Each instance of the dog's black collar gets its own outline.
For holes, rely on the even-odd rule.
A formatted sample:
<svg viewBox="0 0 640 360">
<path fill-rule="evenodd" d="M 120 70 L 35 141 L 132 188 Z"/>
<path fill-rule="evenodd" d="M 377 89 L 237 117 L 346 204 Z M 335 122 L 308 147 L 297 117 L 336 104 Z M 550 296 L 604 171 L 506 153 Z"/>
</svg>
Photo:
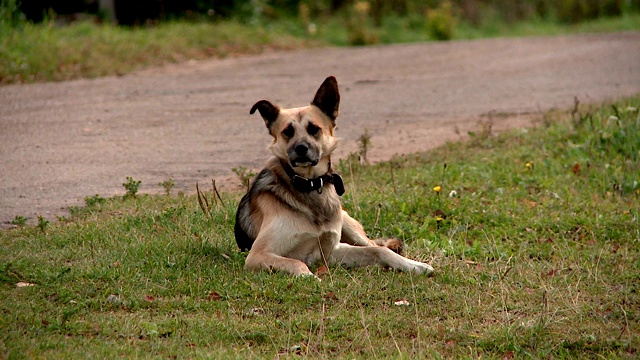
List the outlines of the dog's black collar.
<svg viewBox="0 0 640 360">
<path fill-rule="evenodd" d="M 297 191 L 307 193 L 314 191 L 318 191 L 318 193 L 321 193 L 325 183 L 333 184 L 337 194 L 342 197 L 345 191 L 343 180 L 339 174 L 333 173 L 330 161 L 327 174 L 311 179 L 300 176 L 294 170 L 288 162 L 281 161 L 282 166 L 289 177 L 293 186 Z"/>
</svg>

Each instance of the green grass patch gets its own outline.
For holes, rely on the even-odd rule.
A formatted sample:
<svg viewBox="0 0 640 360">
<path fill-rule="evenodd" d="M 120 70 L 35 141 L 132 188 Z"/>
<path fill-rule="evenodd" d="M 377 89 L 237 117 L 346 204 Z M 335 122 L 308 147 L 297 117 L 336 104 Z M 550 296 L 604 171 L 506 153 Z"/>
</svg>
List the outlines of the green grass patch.
<svg viewBox="0 0 640 360">
<path fill-rule="evenodd" d="M 397 237 L 405 240 L 407 256 L 431 263 L 436 269 L 434 276 L 417 276 L 374 267 L 359 269 L 331 268 L 321 281 L 243 270 L 245 254 L 238 252 L 233 237 L 233 215 L 241 194 L 206 194 L 211 210 L 204 214 L 195 196 L 141 196 L 107 199 L 94 196 L 68 220 L 41 227 L 23 227 L 0 233 L 0 353 L 5 358 L 111 358 L 115 357 L 212 358 L 270 358 L 287 355 L 351 358 L 478 358 L 635 358 L 640 350 L 640 209 L 640 96 L 597 107 L 583 107 L 573 115 L 547 115 L 539 128 L 514 130 L 497 136 L 484 131 L 464 142 L 374 165 L 363 165 L 350 158 L 337 165 L 348 186 L 343 205 L 374 237 Z M 395 305 L 402 299 L 409 305 Z"/>
<path fill-rule="evenodd" d="M 241 54 L 256 54 L 268 49 L 290 49 L 312 46 L 312 41 L 299 38 L 265 27 L 252 27 L 229 21 L 217 23 L 202 22 L 196 23 L 182 21 L 162 23 L 156 26 L 129 28 L 83 22 L 61 27 L 54 26 L 53 22 L 42 24 L 23 23 L 15 27 L 1 27 L 0 32 L 0 83 L 47 81 L 55 81 L 86 77 L 94 77 L 126 73 L 149 66 Z"/>
</svg>

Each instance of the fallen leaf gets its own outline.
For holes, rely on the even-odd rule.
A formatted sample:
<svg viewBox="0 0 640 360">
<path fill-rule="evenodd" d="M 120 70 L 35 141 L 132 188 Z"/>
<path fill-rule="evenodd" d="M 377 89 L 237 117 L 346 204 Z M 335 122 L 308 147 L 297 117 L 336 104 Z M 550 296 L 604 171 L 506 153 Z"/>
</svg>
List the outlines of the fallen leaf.
<svg viewBox="0 0 640 360">
<path fill-rule="evenodd" d="M 246 311 L 245 314 L 245 315 L 250 316 L 256 316 L 261 314 L 265 312 L 264 311 L 262 308 L 253 308 L 251 309 Z"/>
<path fill-rule="evenodd" d="M 515 355 L 513 351 L 507 351 L 502 357 L 503 360 L 507 360 L 514 359 Z"/>
<path fill-rule="evenodd" d="M 26 282 L 18 282 L 17 284 L 16 282 L 16 287 L 20 288 L 27 287 L 35 286 L 35 284 Z"/>
<path fill-rule="evenodd" d="M 211 291 L 208 295 L 207 297 L 207 301 L 218 301 L 222 299 L 221 295 L 215 291 Z"/>
<path fill-rule="evenodd" d="M 119 295 L 111 294 L 107 297 L 107 301 L 111 303 L 118 304 L 122 303 L 121 302 Z"/>
<path fill-rule="evenodd" d="M 447 215 L 440 209 L 436 209 L 433 214 L 435 218 L 437 218 L 446 219 Z"/>
<path fill-rule="evenodd" d="M 290 347 L 288 351 L 290 353 L 300 355 L 302 354 L 302 347 L 299 345 L 294 345 Z"/>
<path fill-rule="evenodd" d="M 546 275 L 546 276 L 551 277 L 555 276 L 557 274 L 558 270 L 554 269 L 550 270 Z"/>
<path fill-rule="evenodd" d="M 456 342 L 454 341 L 456 340 L 450 339 L 445 342 L 445 346 L 450 347 L 451 347 L 455 346 Z"/>
<path fill-rule="evenodd" d="M 320 276 L 324 275 L 329 272 L 327 266 L 323 265 L 319 267 L 316 272 L 315 275 L 319 277 Z"/>
<path fill-rule="evenodd" d="M 324 299 L 337 301 L 338 300 L 336 295 L 334 294 L 336 293 L 329 291 L 331 292 L 329 292 L 323 296 Z"/>
<path fill-rule="evenodd" d="M 615 253 L 613 254 L 617 253 L 617 252 L 620 247 L 620 245 L 616 243 L 614 243 L 612 247 L 612 253 Z"/>
<path fill-rule="evenodd" d="M 155 301 L 155 297 L 151 295 L 145 295 L 145 301 L 149 302 L 153 302 Z"/>
<path fill-rule="evenodd" d="M 395 306 L 409 306 L 410 304 L 407 300 L 403 299 L 393 302 Z"/>
<path fill-rule="evenodd" d="M 576 175 L 578 175 L 580 173 L 581 169 L 581 167 L 579 163 L 575 163 L 577 164 L 574 164 L 572 168 L 572 172 Z"/>
</svg>

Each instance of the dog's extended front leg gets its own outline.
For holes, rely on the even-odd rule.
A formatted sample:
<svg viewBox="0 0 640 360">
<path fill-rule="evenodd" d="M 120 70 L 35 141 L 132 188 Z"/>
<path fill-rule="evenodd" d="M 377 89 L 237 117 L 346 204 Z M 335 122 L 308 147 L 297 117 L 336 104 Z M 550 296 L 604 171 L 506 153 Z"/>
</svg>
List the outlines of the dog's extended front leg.
<svg viewBox="0 0 640 360">
<path fill-rule="evenodd" d="M 430 265 L 409 259 L 402 256 L 385 247 L 376 246 L 372 247 L 354 246 L 344 243 L 340 243 L 334 248 L 330 259 L 332 264 L 341 264 L 350 267 L 358 267 L 376 264 L 390 267 L 394 269 L 399 270 L 416 273 L 429 273 L 434 270 Z"/>
</svg>

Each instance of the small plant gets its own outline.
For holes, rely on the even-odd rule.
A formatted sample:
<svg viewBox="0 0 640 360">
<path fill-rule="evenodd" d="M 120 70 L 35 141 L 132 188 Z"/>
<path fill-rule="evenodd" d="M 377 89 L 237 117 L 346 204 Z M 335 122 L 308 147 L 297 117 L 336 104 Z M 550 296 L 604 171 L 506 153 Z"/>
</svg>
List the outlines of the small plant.
<svg viewBox="0 0 640 360">
<path fill-rule="evenodd" d="M 239 178 L 242 184 L 248 184 L 252 177 L 256 175 L 253 171 L 249 169 L 242 166 L 236 168 L 232 168 L 232 170 Z"/>
<path fill-rule="evenodd" d="M 25 217 L 20 215 L 16 215 L 14 219 L 11 222 L 11 224 L 21 227 L 25 226 L 28 219 Z"/>
<path fill-rule="evenodd" d="M 209 217 L 213 216 L 211 211 L 214 203 L 218 206 L 218 200 L 224 210 L 225 205 L 216 186 L 215 180 L 212 180 L 212 191 L 211 200 L 208 199 L 205 192 L 200 191 L 199 185 L 200 184 L 196 183 L 196 190 L 198 202 L 204 214 Z M 225 212 L 225 220 L 227 219 L 227 215 Z"/>
<path fill-rule="evenodd" d="M 131 177 L 127 177 L 126 179 L 127 181 L 121 185 L 126 189 L 126 193 L 125 197 L 135 197 L 138 191 L 141 181 L 137 180 L 135 180 Z"/>
<path fill-rule="evenodd" d="M 370 12 L 371 6 L 369 2 L 365 1 L 356 1 L 354 4 L 346 25 L 348 33 L 349 43 L 356 46 L 376 44 L 379 40 L 375 33 L 370 28 L 369 21 L 370 23 Z"/>
<path fill-rule="evenodd" d="M 97 194 L 93 196 L 88 196 L 84 198 L 86 206 L 89 207 L 93 207 L 99 204 L 101 204 L 105 202 L 106 200 L 105 198 L 101 197 Z"/>
<path fill-rule="evenodd" d="M 365 129 L 364 133 L 357 139 L 359 152 L 362 161 L 365 163 L 369 163 L 367 155 L 369 149 L 371 145 L 371 136 L 369 133 L 368 129 Z"/>
<path fill-rule="evenodd" d="M 168 197 L 170 195 L 171 191 L 175 185 L 174 179 L 170 178 L 166 180 L 158 184 L 163 187 L 165 191 L 165 193 Z"/>
<path fill-rule="evenodd" d="M 43 217 L 42 216 L 38 216 L 38 222 L 37 226 L 43 233 L 45 232 L 48 225 L 49 225 L 49 221 Z"/>
<path fill-rule="evenodd" d="M 493 133 L 493 127 L 494 123 L 493 118 L 493 114 L 489 113 L 488 119 L 485 121 L 480 120 L 478 123 L 481 129 L 477 132 L 469 131 L 468 134 L 471 139 L 470 145 L 475 146 L 481 146 L 488 139 L 492 137 Z"/>
<path fill-rule="evenodd" d="M 456 24 L 456 20 L 453 13 L 451 2 L 447 1 L 443 1 L 437 8 L 428 10 L 426 14 L 426 25 L 429 36 L 437 40 L 444 41 L 452 39 Z"/>
</svg>

